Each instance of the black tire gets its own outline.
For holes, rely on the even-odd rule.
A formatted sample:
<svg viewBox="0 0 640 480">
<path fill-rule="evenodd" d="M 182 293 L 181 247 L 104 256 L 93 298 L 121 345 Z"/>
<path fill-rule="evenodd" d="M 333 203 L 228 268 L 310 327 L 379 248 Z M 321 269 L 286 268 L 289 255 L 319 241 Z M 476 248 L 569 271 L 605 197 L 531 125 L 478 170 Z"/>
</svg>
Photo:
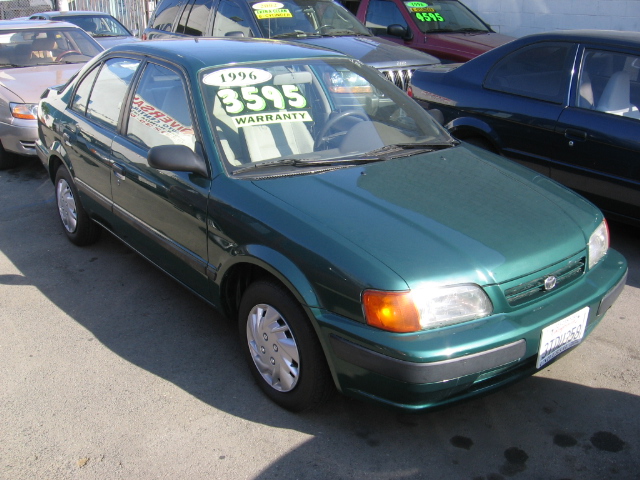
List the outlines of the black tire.
<svg viewBox="0 0 640 480">
<path fill-rule="evenodd" d="M 75 184 L 68 170 L 64 166 L 60 166 L 56 172 L 55 183 L 56 203 L 63 230 L 70 241 L 79 246 L 85 246 L 94 243 L 98 239 L 100 232 L 100 227 L 90 219 L 88 215 L 82 206 Z"/>
<path fill-rule="evenodd" d="M 254 379 L 265 394 L 275 403 L 288 410 L 296 412 L 312 409 L 325 402 L 334 390 L 328 367 L 321 347 L 315 332 L 300 304 L 283 288 L 271 281 L 259 281 L 249 286 L 242 298 L 239 311 L 239 330 L 242 350 Z"/>
<path fill-rule="evenodd" d="M 0 143 L 0 170 L 4 170 L 16 166 L 18 163 L 17 155 L 10 153 L 5 150 Z"/>
</svg>

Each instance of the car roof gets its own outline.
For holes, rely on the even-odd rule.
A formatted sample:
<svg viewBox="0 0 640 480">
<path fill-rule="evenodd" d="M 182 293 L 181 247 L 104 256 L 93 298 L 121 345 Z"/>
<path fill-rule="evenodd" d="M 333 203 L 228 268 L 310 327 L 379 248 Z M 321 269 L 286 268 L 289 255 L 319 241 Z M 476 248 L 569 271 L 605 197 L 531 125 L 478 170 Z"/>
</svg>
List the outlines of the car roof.
<svg viewBox="0 0 640 480">
<path fill-rule="evenodd" d="M 32 20 L 27 19 L 23 20 L 0 20 L 0 30 L 15 30 L 39 28 L 44 29 L 51 29 L 72 28 L 81 30 L 79 26 L 66 22 L 59 22 L 47 20 Z"/>
<path fill-rule="evenodd" d="M 254 38 L 210 38 L 190 37 L 192 38 L 152 40 L 118 45 L 109 49 L 110 54 L 133 53 L 163 58 L 178 64 L 189 65 L 196 70 L 209 65 L 222 65 L 234 63 L 255 62 L 275 60 L 285 60 L 305 58 L 350 58 L 335 51 L 305 44 Z"/>
<path fill-rule="evenodd" d="M 640 32 L 605 30 L 560 30 L 534 34 L 519 38 L 516 42 L 520 43 L 531 43 L 534 41 L 568 41 L 578 43 L 594 43 L 633 47 L 637 48 L 640 47 Z"/>
<path fill-rule="evenodd" d="M 108 16 L 106 17 L 113 16 L 105 12 L 93 11 L 83 11 L 74 10 L 70 11 L 57 11 L 37 12 L 30 15 L 33 16 L 39 15 L 52 17 L 65 16 Z"/>
</svg>

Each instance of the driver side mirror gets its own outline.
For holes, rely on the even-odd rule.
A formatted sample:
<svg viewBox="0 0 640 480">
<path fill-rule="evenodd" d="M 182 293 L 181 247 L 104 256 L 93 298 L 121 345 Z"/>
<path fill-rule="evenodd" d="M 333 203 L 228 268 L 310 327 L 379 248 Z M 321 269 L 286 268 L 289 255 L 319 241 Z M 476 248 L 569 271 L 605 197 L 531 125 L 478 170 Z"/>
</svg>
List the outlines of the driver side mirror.
<svg viewBox="0 0 640 480">
<path fill-rule="evenodd" d="M 413 34 L 411 30 L 399 24 L 392 24 L 387 27 L 387 35 L 392 36 L 398 37 L 406 41 L 413 39 Z"/>
<path fill-rule="evenodd" d="M 206 164 L 202 157 L 198 155 L 185 145 L 162 145 L 153 147 L 148 151 L 147 158 L 148 164 L 155 169 L 173 171 L 191 172 L 205 177 L 209 176 Z"/>
</svg>

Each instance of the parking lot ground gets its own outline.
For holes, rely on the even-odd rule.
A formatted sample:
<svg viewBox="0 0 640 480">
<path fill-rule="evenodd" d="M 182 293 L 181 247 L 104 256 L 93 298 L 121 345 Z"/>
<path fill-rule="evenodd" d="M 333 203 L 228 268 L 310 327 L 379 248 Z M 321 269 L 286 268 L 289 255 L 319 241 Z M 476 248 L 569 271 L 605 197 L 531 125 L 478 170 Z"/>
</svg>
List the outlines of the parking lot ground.
<svg viewBox="0 0 640 480">
<path fill-rule="evenodd" d="M 0 173 L 0 478 L 8 480 L 30 479 L 380 479 L 640 479 L 640 230 L 612 224 L 613 245 L 629 259 L 630 272 L 626 289 L 595 332 L 575 350 L 532 377 L 499 392 L 443 410 L 417 414 L 403 414 L 336 395 L 327 405 L 312 413 L 294 415 L 270 403 L 254 385 L 238 349 L 235 326 L 108 234 L 92 247 L 78 248 L 67 242 L 56 216 L 53 187 L 37 160 L 29 160 L 20 167 Z"/>
</svg>

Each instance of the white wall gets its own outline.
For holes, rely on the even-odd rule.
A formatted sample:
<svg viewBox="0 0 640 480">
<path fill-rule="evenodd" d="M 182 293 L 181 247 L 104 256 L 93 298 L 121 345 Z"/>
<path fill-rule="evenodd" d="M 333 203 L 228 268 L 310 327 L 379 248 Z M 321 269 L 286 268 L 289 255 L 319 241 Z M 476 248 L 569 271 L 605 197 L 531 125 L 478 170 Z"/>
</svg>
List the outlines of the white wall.
<svg viewBox="0 0 640 480">
<path fill-rule="evenodd" d="M 462 0 L 468 7 L 476 12 L 483 20 L 491 25 L 497 32 L 517 37 L 538 32 L 562 29 L 600 29 L 630 31 L 640 31 L 640 0 Z"/>
</svg>

